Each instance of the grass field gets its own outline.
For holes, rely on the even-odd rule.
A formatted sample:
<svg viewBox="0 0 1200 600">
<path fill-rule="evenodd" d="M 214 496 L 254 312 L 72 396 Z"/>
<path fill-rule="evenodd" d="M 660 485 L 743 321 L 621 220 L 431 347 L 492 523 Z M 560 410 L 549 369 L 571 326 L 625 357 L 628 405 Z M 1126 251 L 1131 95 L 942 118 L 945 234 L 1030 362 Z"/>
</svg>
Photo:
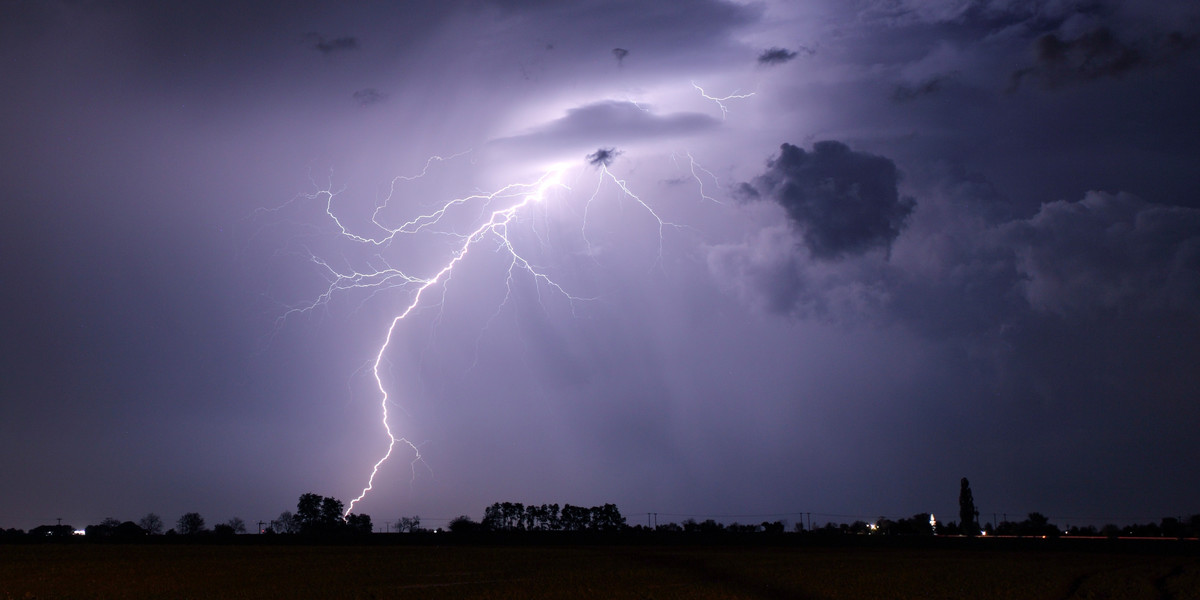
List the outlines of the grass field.
<svg viewBox="0 0 1200 600">
<path fill-rule="evenodd" d="M 1152 599 L 1200 599 L 1200 557 L 1190 554 L 1137 552 L 956 548 L 741 546 L 356 546 L 318 545 L 0 544 L 0 599 L 117 598 L 320 598 L 339 599 L 362 598 L 640 598 L 663 599 L 744 598 L 848 599 L 871 598 L 971 598 L 1024 600 L 1077 598 Z"/>
</svg>

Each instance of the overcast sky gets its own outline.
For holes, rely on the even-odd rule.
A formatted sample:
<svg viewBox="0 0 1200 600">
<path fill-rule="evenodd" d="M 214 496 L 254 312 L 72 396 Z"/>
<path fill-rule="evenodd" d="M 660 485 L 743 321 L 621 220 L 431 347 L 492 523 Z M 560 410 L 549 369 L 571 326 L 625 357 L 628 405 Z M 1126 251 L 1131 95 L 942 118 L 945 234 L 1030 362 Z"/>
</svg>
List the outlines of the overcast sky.
<svg viewBox="0 0 1200 600">
<path fill-rule="evenodd" d="M 430 526 L 499 501 L 618 505 L 631 521 L 684 519 L 845 521 L 928 512 L 955 521 L 960 477 L 970 478 L 982 519 L 1040 511 L 1060 525 L 1151 520 L 1200 512 L 1200 229 L 1200 7 L 1190 0 L 537 1 L 270 3 L 0 0 L 0 169 L 5 213 L 0 219 L 0 527 L 29 528 L 61 518 L 74 525 L 198 511 L 211 522 L 271 520 L 307 491 L 351 501 L 389 445 L 372 368 L 394 318 L 415 302 L 379 356 L 392 430 L 421 450 L 400 443 L 357 509 L 382 522 L 418 514 Z M 485 230 L 448 273 L 415 296 L 494 212 L 516 207 L 505 227 Z M 527 187 L 550 171 L 558 182 L 527 201 L 534 188 Z M 440 220 L 405 224 L 448 205 Z"/>
</svg>

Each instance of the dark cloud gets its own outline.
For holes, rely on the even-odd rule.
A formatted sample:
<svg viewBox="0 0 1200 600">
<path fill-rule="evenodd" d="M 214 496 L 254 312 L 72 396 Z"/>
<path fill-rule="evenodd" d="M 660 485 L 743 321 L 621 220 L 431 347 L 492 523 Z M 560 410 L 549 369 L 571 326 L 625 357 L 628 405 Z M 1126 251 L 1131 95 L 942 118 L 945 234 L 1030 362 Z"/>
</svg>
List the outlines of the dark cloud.
<svg viewBox="0 0 1200 600">
<path fill-rule="evenodd" d="M 876 248 L 889 249 L 915 206 L 914 199 L 900 196 L 897 189 L 899 174 L 893 162 L 885 157 L 854 151 L 839 141 L 815 142 L 811 153 L 787 143 L 782 145 L 780 155 L 768 162 L 768 170 L 751 184 L 740 187 L 751 197 L 770 197 L 784 208 L 793 225 L 802 232 L 805 245 L 815 258 L 826 260 L 860 254 Z"/>
<path fill-rule="evenodd" d="M 1173 61 L 1197 46 L 1198 36 L 1177 31 L 1129 42 L 1121 40 L 1111 28 L 1101 27 L 1084 33 L 1072 39 L 1065 39 L 1054 33 L 1043 35 L 1034 42 L 1034 65 L 1015 72 L 1012 77 L 1011 89 L 1016 89 L 1026 77 L 1033 79 L 1043 87 L 1050 89 L 1069 84 L 1119 77 L 1137 69 L 1165 64 Z"/>
<path fill-rule="evenodd" d="M 1073 15 L 1090 15 L 1108 12 L 1112 9 L 1106 0 L 1023 0 L 1015 2 L 1011 0 L 876 0 L 866 4 L 858 18 L 867 21 L 879 21 L 892 26 L 909 26 L 915 24 L 953 25 L 988 31 L 996 31 L 1016 25 L 1026 28 L 1031 31 L 1048 31 L 1056 28 Z"/>
<path fill-rule="evenodd" d="M 387 95 L 379 90 L 374 88 L 366 88 L 355 91 L 352 96 L 361 106 L 367 106 L 383 102 L 387 99 Z"/>
<path fill-rule="evenodd" d="M 614 148 L 601 148 L 586 156 L 585 159 L 589 165 L 597 167 L 606 167 L 611 165 L 612 162 L 622 153 Z"/>
<path fill-rule="evenodd" d="M 774 47 L 765 50 L 758 56 L 757 61 L 760 65 L 776 65 L 788 62 L 798 56 L 798 53 L 782 47 Z M 811 50 L 808 52 L 811 54 Z"/>
<path fill-rule="evenodd" d="M 494 140 L 495 144 L 520 146 L 525 149 L 532 147 L 546 147 L 550 149 L 561 149 L 579 145 L 594 146 L 597 141 L 607 143 L 623 142 L 669 136 L 683 136 L 706 131 L 719 126 L 720 121 L 710 116 L 696 113 L 676 113 L 665 115 L 656 115 L 650 107 L 629 102 L 606 100 L 570 109 L 564 117 L 544 124 L 523 135 Z"/>
<path fill-rule="evenodd" d="M 746 242 L 715 247 L 709 257 L 709 269 L 721 281 L 733 287 L 746 300 L 771 312 L 804 316 L 815 315 L 840 322 L 901 322 L 929 337 L 977 341 L 1013 328 L 1043 328 L 1050 316 L 1071 323 L 1105 321 L 1153 324 L 1167 322 L 1200 324 L 1200 209 L 1149 203 L 1125 193 L 1088 192 L 1082 200 L 1047 202 L 1033 217 L 1013 219 L 991 208 L 990 191 L 976 182 L 959 181 L 944 185 L 927 200 L 888 262 L 866 254 L 836 263 L 807 259 L 799 247 L 804 241 L 781 227 L 768 228 Z M 1035 340 L 1037 332 L 1022 333 Z"/>
<path fill-rule="evenodd" d="M 344 36 L 331 39 L 327 39 L 321 34 L 314 32 L 309 32 L 304 35 L 306 42 L 312 43 L 314 48 L 324 54 L 329 54 L 338 51 L 353 50 L 358 48 L 358 41 L 356 37 L 352 36 Z"/>
<path fill-rule="evenodd" d="M 622 66 L 624 58 L 629 54 L 629 51 L 623 48 L 613 48 L 611 51 L 617 61 L 619 67 L 621 64 Z"/>
</svg>

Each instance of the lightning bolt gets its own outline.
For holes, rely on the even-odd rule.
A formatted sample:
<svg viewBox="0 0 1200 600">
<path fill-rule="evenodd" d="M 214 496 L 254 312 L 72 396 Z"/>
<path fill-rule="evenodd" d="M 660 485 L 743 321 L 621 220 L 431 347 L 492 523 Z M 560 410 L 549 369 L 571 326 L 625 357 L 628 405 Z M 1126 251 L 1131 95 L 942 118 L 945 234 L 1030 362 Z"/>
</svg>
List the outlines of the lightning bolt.
<svg viewBox="0 0 1200 600">
<path fill-rule="evenodd" d="M 722 120 L 725 120 L 728 114 L 728 109 L 724 102 L 731 100 L 748 98 L 754 96 L 754 92 L 746 94 L 738 94 L 736 89 L 732 94 L 722 97 L 716 97 L 709 95 L 698 85 L 694 82 L 691 82 L 692 86 L 700 93 L 703 98 L 710 100 L 716 103 L 720 109 L 722 114 Z"/>
<path fill-rule="evenodd" d="M 699 189 L 699 194 L 702 199 L 719 204 L 725 204 L 705 192 L 704 185 L 704 181 L 701 177 L 699 171 L 708 176 L 719 189 L 721 187 L 719 179 L 716 175 L 696 161 L 696 160 L 690 151 L 684 151 L 689 163 L 689 170 L 693 178 L 697 182 Z M 672 153 L 672 158 L 678 165 L 678 160 L 676 154 Z"/>
<path fill-rule="evenodd" d="M 475 199 L 493 200 L 499 197 L 510 196 L 514 190 L 533 189 L 518 202 L 508 207 L 492 211 L 485 222 L 463 237 L 461 244 L 441 269 L 431 276 L 421 280 L 409 303 L 392 319 L 372 365 L 372 374 L 379 392 L 382 421 L 388 440 L 387 451 L 373 466 L 366 485 L 358 496 L 349 502 L 344 515 L 349 515 L 353 509 L 373 488 L 375 479 L 381 467 L 391 456 L 397 444 L 407 445 L 414 453 L 413 466 L 421 460 L 420 449 L 405 437 L 397 436 L 390 425 L 389 402 L 390 397 L 379 370 L 399 324 L 420 305 L 423 296 L 427 290 L 450 276 L 455 266 L 465 259 L 474 245 L 489 234 L 495 234 L 512 257 L 509 268 L 510 278 L 513 269 L 520 268 L 532 274 L 537 280 L 570 297 L 561 286 L 533 267 L 513 246 L 507 235 L 507 226 L 523 207 L 543 200 L 550 189 L 561 185 L 563 167 L 557 166 L 547 171 L 533 184 L 512 184 L 492 194 L 452 200 L 434 212 L 420 216 L 388 232 L 383 241 L 388 240 L 400 233 L 417 231 L 440 220 L 451 206 Z M 360 239 L 351 234 L 352 239 Z"/>
<path fill-rule="evenodd" d="M 400 182 L 423 178 L 435 162 L 450 160 L 465 153 L 445 157 L 435 156 L 429 158 L 419 174 L 393 178 L 387 197 L 374 208 L 368 228 L 376 229 L 373 233 L 354 232 L 337 216 L 337 198 L 345 189 L 334 190 L 331 184 L 305 198 L 323 203 L 325 214 L 343 238 L 375 250 L 371 266 L 365 270 L 337 266 L 311 252 L 308 257 L 327 277 L 329 286 L 313 300 L 288 309 L 278 320 L 311 311 L 332 301 L 336 295 L 353 290 L 369 290 L 367 299 L 384 290 L 404 287 L 412 292 L 408 300 L 389 321 L 381 343 L 369 362 L 379 400 L 380 418 L 387 440 L 386 450 L 372 466 L 365 485 L 345 509 L 346 516 L 372 491 L 382 468 L 399 448 L 406 446 L 413 457 L 410 464 L 415 479 L 417 466 L 423 459 L 419 446 L 393 429 L 390 407 L 393 395 L 384 381 L 384 362 L 401 325 L 420 307 L 433 288 L 441 285 L 443 295 L 454 270 L 483 240 L 495 240 L 496 248 L 508 256 L 505 296 L 488 322 L 495 318 L 509 301 L 515 274 L 523 272 L 534 278 L 541 302 L 541 290 L 546 289 L 567 299 L 574 313 L 576 303 L 593 299 L 575 296 L 527 259 L 509 237 L 509 228 L 523 211 L 544 201 L 554 190 L 571 190 L 564 180 L 568 166 L 561 164 L 552 166 L 531 182 L 508 184 L 490 193 L 480 193 L 447 201 L 397 226 L 388 226 L 382 217 Z M 448 236 L 455 240 L 449 257 L 431 275 L 419 277 L 392 266 L 378 251 L 401 236 L 422 233 Z M 584 205 L 582 235 L 587 245 L 588 211 L 597 200 L 606 182 L 615 186 L 621 197 L 630 199 L 658 225 L 658 255 L 655 264 L 662 265 L 665 229 L 686 227 L 665 219 L 608 168 L 617 151 L 609 149 L 602 160 L 587 160 L 599 173 L 596 186 Z M 453 207 L 475 203 L 482 207 L 475 227 L 465 233 L 456 232 L 453 227 L 439 226 Z M 693 176 L 699 181 L 696 164 L 689 154 Z"/>
</svg>

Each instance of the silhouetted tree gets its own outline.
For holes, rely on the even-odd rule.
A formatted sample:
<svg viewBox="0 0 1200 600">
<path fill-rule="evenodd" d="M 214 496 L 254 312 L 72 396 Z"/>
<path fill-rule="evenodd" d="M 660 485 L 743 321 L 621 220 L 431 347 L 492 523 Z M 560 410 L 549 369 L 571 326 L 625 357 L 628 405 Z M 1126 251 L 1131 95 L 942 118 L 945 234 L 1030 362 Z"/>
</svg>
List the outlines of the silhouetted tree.
<svg viewBox="0 0 1200 600">
<path fill-rule="evenodd" d="M 600 507 L 592 507 L 589 511 L 589 529 L 597 531 L 605 531 L 610 532 L 622 530 L 626 525 L 626 520 L 620 513 L 615 504 L 605 504 Z"/>
<path fill-rule="evenodd" d="M 102 520 L 100 524 L 89 525 L 85 527 L 85 535 L 90 538 L 104 538 L 113 537 L 116 533 L 118 527 L 121 523 L 120 521 L 110 517 Z"/>
<path fill-rule="evenodd" d="M 996 533 L 1002 535 L 1013 535 L 1031 537 L 1055 537 L 1061 534 L 1057 526 L 1050 524 L 1047 517 L 1039 513 L 1029 513 L 1026 520 L 1018 523 L 1002 522 Z"/>
<path fill-rule="evenodd" d="M 933 535 L 934 531 L 934 527 L 930 524 L 930 513 L 918 513 L 909 518 L 893 522 L 888 521 L 889 525 L 888 529 L 883 533 L 890 535 Z"/>
<path fill-rule="evenodd" d="M 524 529 L 525 523 L 525 508 L 522 503 L 506 502 L 497 502 L 485 509 L 484 517 L 481 524 L 484 529 L 495 531 L 515 531 Z"/>
<path fill-rule="evenodd" d="M 195 535 L 206 531 L 205 522 L 199 513 L 193 512 L 189 512 L 180 517 L 176 525 L 176 530 L 179 534 L 186 535 Z"/>
<path fill-rule="evenodd" d="M 301 533 L 308 534 L 330 534 L 346 530 L 346 521 L 343 515 L 343 505 L 341 501 L 332 497 L 325 497 L 312 493 L 305 493 L 300 496 L 297 505 L 297 511 L 295 515 Z"/>
<path fill-rule="evenodd" d="M 71 525 L 43 525 L 34 528 L 29 531 L 30 537 L 47 537 L 58 538 L 72 536 L 75 528 Z"/>
<path fill-rule="evenodd" d="M 321 504 L 321 523 L 334 526 L 341 523 L 345 520 L 343 516 L 343 503 L 339 500 L 333 497 L 323 497 Z"/>
<path fill-rule="evenodd" d="M 396 524 L 396 531 L 410 533 L 416 532 L 420 530 L 420 516 L 414 516 L 412 517 L 401 517 Z"/>
<path fill-rule="evenodd" d="M 480 530 L 480 524 L 474 521 L 468 515 L 460 515 L 449 522 L 448 527 L 451 532 L 456 534 L 463 533 L 472 533 Z"/>
<path fill-rule="evenodd" d="M 782 534 L 785 530 L 786 524 L 781 520 L 778 521 L 770 522 L 765 521 L 761 523 L 760 527 L 763 532 L 770 534 Z"/>
<path fill-rule="evenodd" d="M 566 503 L 562 508 L 559 521 L 563 530 L 570 531 L 583 531 L 590 527 L 591 510 L 587 508 L 574 506 Z"/>
<path fill-rule="evenodd" d="M 323 497 L 314 493 L 305 493 L 300 496 L 298 502 L 295 517 L 299 526 L 301 531 L 313 529 L 320 525 L 321 515 L 321 504 Z"/>
<path fill-rule="evenodd" d="M 977 535 L 979 531 L 978 519 L 979 513 L 975 505 L 972 492 L 967 477 L 962 477 L 960 484 L 959 506 L 960 508 L 960 528 L 964 535 L 971 536 Z"/>
<path fill-rule="evenodd" d="M 274 533 L 285 534 L 295 534 L 301 531 L 299 519 L 289 511 L 283 511 L 278 518 L 270 523 L 270 528 Z"/>
<path fill-rule="evenodd" d="M 868 535 L 878 531 L 876 530 L 872 530 L 871 525 L 861 520 L 856 520 L 849 525 L 847 533 L 855 535 Z"/>
<path fill-rule="evenodd" d="M 544 521 L 547 529 L 552 530 L 557 530 L 561 529 L 561 524 L 560 507 L 556 502 L 551 504 L 544 504 L 542 505 Z"/>
<path fill-rule="evenodd" d="M 1071 526 L 1066 535 L 1073 536 L 1082 536 L 1091 537 L 1100 535 L 1100 534 L 1096 527 L 1091 525 L 1081 527 Z"/>
<path fill-rule="evenodd" d="M 935 529 L 935 533 L 938 535 L 961 535 L 962 531 L 957 522 L 952 521 L 948 522 L 938 522 Z"/>
<path fill-rule="evenodd" d="M 225 523 L 232 529 L 235 534 L 244 534 L 246 531 L 246 527 L 244 522 L 241 518 L 237 517 L 233 517 Z"/>
<path fill-rule="evenodd" d="M 147 514 L 139 520 L 138 525 L 150 535 L 158 535 L 162 534 L 164 525 L 160 517 L 156 514 L 152 512 Z"/>
<path fill-rule="evenodd" d="M 346 525 L 351 533 L 362 534 L 369 534 L 373 532 L 373 527 L 370 516 L 366 514 L 352 514 L 346 516 Z"/>
</svg>

